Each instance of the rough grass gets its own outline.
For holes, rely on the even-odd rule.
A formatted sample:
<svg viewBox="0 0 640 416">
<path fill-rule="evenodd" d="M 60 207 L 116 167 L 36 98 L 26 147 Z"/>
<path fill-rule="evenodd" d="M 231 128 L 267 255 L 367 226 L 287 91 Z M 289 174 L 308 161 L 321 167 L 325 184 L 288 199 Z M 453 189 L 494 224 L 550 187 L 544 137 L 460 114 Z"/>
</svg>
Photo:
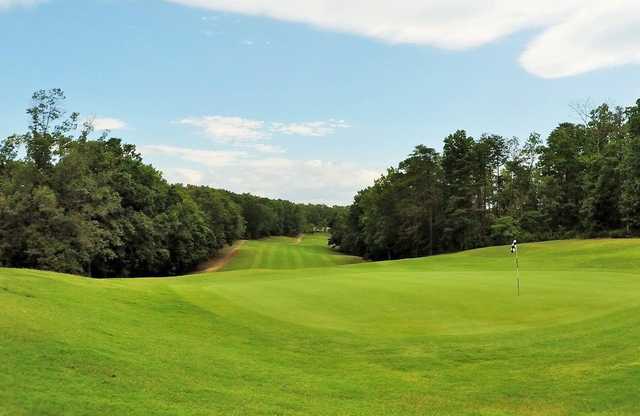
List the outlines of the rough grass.
<svg viewBox="0 0 640 416">
<path fill-rule="evenodd" d="M 328 255 L 320 238 L 296 245 L 287 239 L 248 244 L 229 266 L 240 270 L 178 278 L 99 281 L 37 271 L 0 269 L 0 415 L 93 415 L 97 414 L 158 415 L 568 415 L 638 415 L 640 409 L 640 240 L 565 241 L 520 246 L 522 296 L 515 297 L 513 262 L 505 246 L 425 259 L 323 267 L 308 252 Z"/>
</svg>

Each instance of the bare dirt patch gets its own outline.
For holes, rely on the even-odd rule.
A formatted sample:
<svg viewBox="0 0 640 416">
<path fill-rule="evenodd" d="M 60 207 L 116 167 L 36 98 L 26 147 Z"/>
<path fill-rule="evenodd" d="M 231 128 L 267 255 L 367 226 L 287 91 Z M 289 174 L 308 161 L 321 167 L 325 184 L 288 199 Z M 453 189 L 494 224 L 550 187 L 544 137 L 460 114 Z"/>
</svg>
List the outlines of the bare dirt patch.
<svg viewBox="0 0 640 416">
<path fill-rule="evenodd" d="M 236 255 L 238 251 L 246 242 L 246 240 L 239 240 L 232 245 L 224 248 L 219 255 L 205 262 L 198 267 L 195 273 L 201 273 L 216 272 L 222 270 L 231 259 Z"/>
</svg>

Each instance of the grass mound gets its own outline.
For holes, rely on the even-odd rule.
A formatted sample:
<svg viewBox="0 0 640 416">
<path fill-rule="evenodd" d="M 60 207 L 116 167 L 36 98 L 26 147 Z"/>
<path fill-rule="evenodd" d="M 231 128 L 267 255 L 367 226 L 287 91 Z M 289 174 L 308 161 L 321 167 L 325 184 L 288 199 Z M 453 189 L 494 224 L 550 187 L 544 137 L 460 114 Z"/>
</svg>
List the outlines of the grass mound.
<svg viewBox="0 0 640 416">
<path fill-rule="evenodd" d="M 118 414 L 139 415 L 310 415 L 637 415 L 640 407 L 640 240 L 600 240 L 555 242 L 520 245 L 522 295 L 516 298 L 513 262 L 506 246 L 422 259 L 333 266 L 354 261 L 327 251 L 322 237 L 301 240 L 278 239 L 246 244 L 222 272 L 180 278 L 100 281 L 44 272 L 0 268 L 0 415 Z"/>
</svg>

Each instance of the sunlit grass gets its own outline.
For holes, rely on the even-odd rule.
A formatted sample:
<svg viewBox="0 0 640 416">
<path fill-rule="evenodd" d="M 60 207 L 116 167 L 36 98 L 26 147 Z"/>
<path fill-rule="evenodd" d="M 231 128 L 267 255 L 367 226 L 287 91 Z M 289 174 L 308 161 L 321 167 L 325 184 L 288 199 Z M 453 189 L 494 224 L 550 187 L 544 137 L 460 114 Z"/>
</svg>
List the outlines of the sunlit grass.
<svg viewBox="0 0 640 416">
<path fill-rule="evenodd" d="M 248 243 L 222 272 L 171 279 L 95 280 L 36 271 L 0 269 L 0 415 L 94 415 L 99 414 L 158 415 L 408 415 L 638 415 L 640 411 L 640 240 L 592 240 L 529 244 L 520 246 L 521 297 L 515 295 L 515 275 L 508 247 L 498 247 L 424 259 L 344 265 L 353 261 L 329 250 L 323 237 L 302 239 L 277 239 Z"/>
<path fill-rule="evenodd" d="M 329 248 L 327 244 L 328 235 L 324 234 L 310 234 L 298 238 L 280 237 L 273 237 L 255 241 L 248 241 L 230 263 L 225 267 L 224 271 L 251 269 L 294 269 L 335 266 L 362 262 L 359 258 L 343 255 Z"/>
</svg>

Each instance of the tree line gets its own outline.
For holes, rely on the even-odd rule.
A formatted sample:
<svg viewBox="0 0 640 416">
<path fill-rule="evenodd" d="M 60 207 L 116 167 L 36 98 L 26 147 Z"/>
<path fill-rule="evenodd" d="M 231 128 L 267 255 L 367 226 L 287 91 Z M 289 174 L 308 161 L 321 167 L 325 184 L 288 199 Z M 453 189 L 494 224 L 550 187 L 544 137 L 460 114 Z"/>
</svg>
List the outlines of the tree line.
<svg viewBox="0 0 640 416">
<path fill-rule="evenodd" d="M 301 233 L 327 228 L 338 208 L 263 198 L 247 194 L 237 194 L 204 186 L 186 186 L 168 183 L 159 171 L 144 162 L 134 146 L 106 133 L 92 139 L 93 129 L 90 123 L 80 123 L 78 112 L 67 116 L 62 108 L 64 93 L 58 89 L 37 91 L 33 96 L 33 106 L 27 110 L 30 122 L 26 133 L 13 135 L 0 141 L 0 266 L 33 268 L 100 277 L 157 276 L 182 274 L 193 270 L 195 266 L 213 256 L 225 245 L 243 238 L 255 239 L 273 235 L 297 235 Z"/>
<path fill-rule="evenodd" d="M 445 138 L 442 152 L 420 145 L 396 167 L 391 168 L 372 185 L 356 194 L 352 205 L 340 213 L 332 227 L 331 244 L 348 253 L 372 259 L 390 259 L 421 256 L 507 243 L 516 238 L 520 241 L 535 241 L 584 237 L 624 237 L 640 235 L 640 99 L 635 105 L 625 108 L 602 105 L 589 111 L 581 111 L 583 123 L 563 123 L 557 126 L 544 143 L 539 134 L 532 134 L 525 140 L 485 134 L 476 140 L 461 129 Z"/>
</svg>

